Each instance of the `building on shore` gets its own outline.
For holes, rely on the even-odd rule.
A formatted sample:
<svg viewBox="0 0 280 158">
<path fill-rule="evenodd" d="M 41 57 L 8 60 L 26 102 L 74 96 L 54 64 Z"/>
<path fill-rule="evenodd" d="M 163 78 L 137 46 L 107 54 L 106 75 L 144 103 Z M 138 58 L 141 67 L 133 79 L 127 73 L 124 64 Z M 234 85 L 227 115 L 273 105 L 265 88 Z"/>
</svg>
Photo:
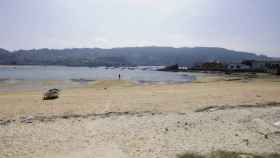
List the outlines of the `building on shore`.
<svg viewBox="0 0 280 158">
<path fill-rule="evenodd" d="M 194 66 L 188 70 L 208 71 L 215 71 L 234 72 L 257 72 L 266 73 L 279 74 L 280 76 L 280 61 L 272 60 L 263 61 L 251 60 L 245 60 L 239 63 L 227 63 L 227 64 L 220 62 L 214 61 L 216 62 L 209 62 L 203 63 L 199 65 Z"/>
<path fill-rule="evenodd" d="M 242 63 L 247 65 L 250 66 L 250 69 L 256 71 L 260 71 L 270 73 L 277 73 L 277 72 L 280 67 L 280 61 L 272 60 L 256 61 L 258 60 L 245 60 L 247 61 L 243 61 Z"/>
</svg>

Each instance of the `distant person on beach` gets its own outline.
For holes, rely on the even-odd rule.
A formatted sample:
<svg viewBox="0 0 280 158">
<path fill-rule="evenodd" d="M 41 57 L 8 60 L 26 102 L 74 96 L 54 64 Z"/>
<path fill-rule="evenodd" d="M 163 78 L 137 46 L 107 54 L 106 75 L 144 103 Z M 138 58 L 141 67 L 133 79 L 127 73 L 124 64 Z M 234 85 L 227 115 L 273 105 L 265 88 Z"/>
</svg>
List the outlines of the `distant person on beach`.
<svg viewBox="0 0 280 158">
<path fill-rule="evenodd" d="M 119 81 L 121 79 L 121 75 L 119 73 L 118 77 Z"/>
</svg>

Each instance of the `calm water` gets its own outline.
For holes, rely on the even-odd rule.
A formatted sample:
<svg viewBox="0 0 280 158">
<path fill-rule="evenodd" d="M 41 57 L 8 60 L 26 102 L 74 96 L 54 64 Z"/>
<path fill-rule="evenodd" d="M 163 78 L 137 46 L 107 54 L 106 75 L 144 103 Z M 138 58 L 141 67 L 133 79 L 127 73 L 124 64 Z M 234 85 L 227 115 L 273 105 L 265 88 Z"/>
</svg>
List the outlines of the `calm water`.
<svg viewBox="0 0 280 158">
<path fill-rule="evenodd" d="M 97 67 L 93 68 L 85 67 L 76 67 L 54 66 L 0 66 L 0 80 L 45 80 L 111 80 L 118 79 L 118 74 L 121 74 L 121 79 L 135 81 L 140 82 L 163 82 L 168 83 L 189 82 L 195 79 L 195 77 L 187 73 L 164 72 L 156 71 L 159 67 L 123 67 L 119 68 L 103 67 Z"/>
</svg>

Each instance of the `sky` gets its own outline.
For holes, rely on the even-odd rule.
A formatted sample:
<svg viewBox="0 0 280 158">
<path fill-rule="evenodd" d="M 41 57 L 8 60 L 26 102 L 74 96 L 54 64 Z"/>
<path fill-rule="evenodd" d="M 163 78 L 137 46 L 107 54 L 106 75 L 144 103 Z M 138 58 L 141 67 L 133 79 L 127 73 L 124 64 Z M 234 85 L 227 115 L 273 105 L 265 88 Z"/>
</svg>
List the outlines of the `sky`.
<svg viewBox="0 0 280 158">
<path fill-rule="evenodd" d="M 190 47 L 203 46 L 210 47 L 221 47 L 236 50 L 245 51 L 280 57 L 280 0 L 0 0 L 0 48 L 11 50 L 26 49 L 53 48 L 61 49 L 64 48 L 99 47 L 103 48 L 145 46 L 159 46 Z"/>
</svg>

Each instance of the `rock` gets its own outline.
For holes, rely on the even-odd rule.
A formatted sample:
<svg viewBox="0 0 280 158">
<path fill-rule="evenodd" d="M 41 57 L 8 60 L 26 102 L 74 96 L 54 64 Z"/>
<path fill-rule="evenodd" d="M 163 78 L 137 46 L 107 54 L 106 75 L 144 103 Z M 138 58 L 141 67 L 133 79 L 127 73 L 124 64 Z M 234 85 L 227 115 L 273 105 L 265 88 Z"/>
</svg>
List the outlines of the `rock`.
<svg viewBox="0 0 280 158">
<path fill-rule="evenodd" d="M 33 116 L 29 116 L 22 118 L 21 123 L 32 123 L 34 118 Z"/>
<path fill-rule="evenodd" d="M 249 140 L 247 139 L 243 139 L 243 143 L 244 141 L 248 147 L 249 145 Z"/>
<path fill-rule="evenodd" d="M 268 134 L 266 134 L 264 135 L 265 139 L 268 139 Z"/>
<path fill-rule="evenodd" d="M 58 89 L 52 89 L 48 90 L 45 94 L 44 93 L 43 100 L 50 100 L 57 99 L 59 96 L 60 90 Z"/>
<path fill-rule="evenodd" d="M 176 64 L 174 65 L 164 67 L 166 68 L 158 69 L 158 71 L 178 71 L 179 70 L 179 66 Z"/>
<path fill-rule="evenodd" d="M 280 121 L 276 122 L 275 121 L 274 125 L 280 127 Z"/>
<path fill-rule="evenodd" d="M 276 74 L 277 75 L 279 76 L 280 74 L 280 67 L 278 66 Z"/>
<path fill-rule="evenodd" d="M 13 121 L 9 120 L 3 121 L 4 120 L 0 121 L 0 125 L 7 125 L 11 123 Z"/>
</svg>

